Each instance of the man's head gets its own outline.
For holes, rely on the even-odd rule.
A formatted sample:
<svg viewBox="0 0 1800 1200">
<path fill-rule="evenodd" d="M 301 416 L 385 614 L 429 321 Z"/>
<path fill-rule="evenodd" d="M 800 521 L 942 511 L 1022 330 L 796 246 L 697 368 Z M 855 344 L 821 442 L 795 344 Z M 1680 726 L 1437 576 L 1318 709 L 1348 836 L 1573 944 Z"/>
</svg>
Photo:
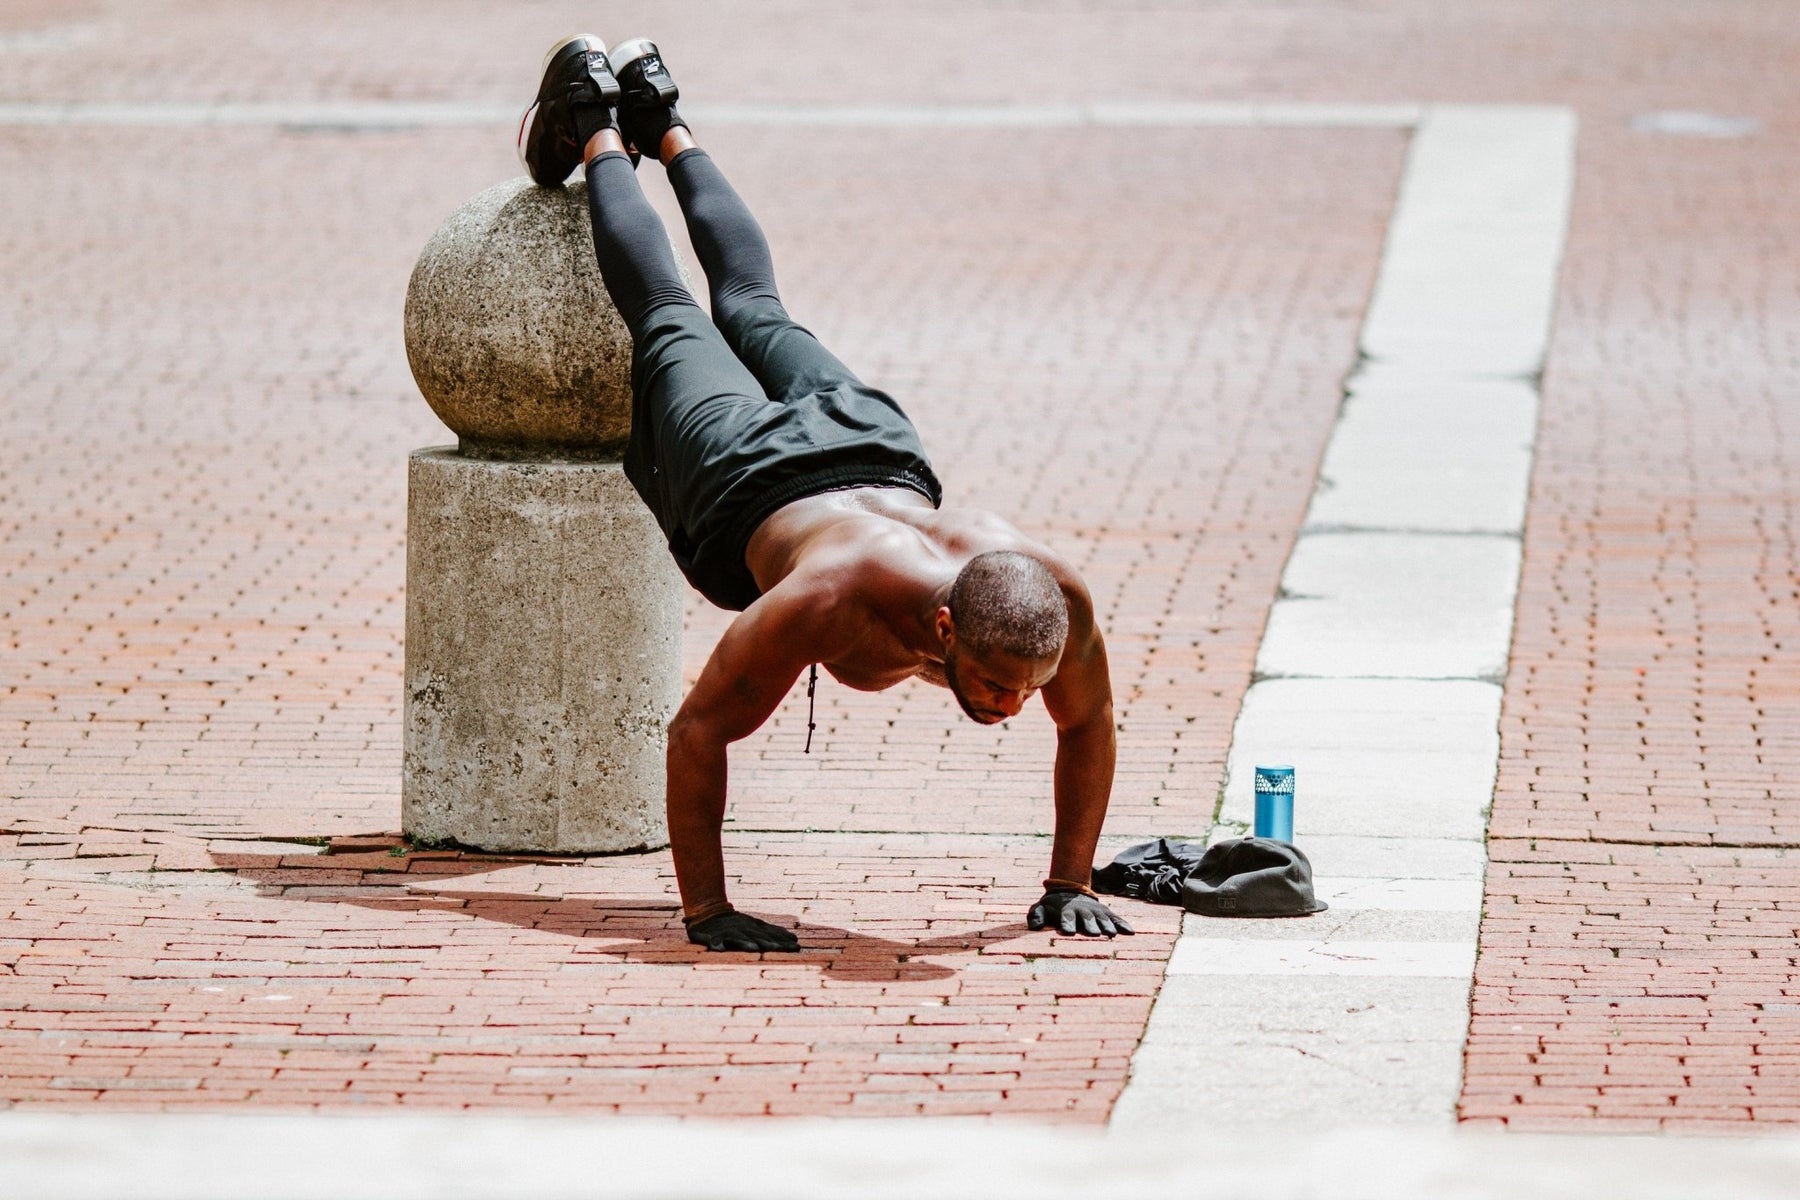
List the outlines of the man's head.
<svg viewBox="0 0 1800 1200">
<path fill-rule="evenodd" d="M 967 715 L 982 724 L 992 724 L 1017 714 L 1029 698 L 1055 675 L 1068 633 L 1067 605 L 1053 574 L 1039 560 L 1012 551 L 995 551 L 976 556 L 958 573 L 945 605 L 936 612 L 936 629 L 945 646 L 944 673 L 950 689 Z"/>
</svg>

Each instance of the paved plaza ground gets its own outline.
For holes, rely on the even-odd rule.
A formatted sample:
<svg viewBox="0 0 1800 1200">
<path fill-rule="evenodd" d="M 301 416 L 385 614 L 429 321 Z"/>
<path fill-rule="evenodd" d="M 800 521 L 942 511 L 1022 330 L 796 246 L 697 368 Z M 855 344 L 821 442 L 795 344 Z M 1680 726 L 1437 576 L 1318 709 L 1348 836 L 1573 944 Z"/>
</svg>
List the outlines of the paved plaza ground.
<svg viewBox="0 0 1800 1200">
<path fill-rule="evenodd" d="M 683 941 L 668 855 L 510 859 L 407 846 L 399 812 L 407 451 L 452 440 L 415 391 L 401 344 L 401 301 L 418 248 L 458 203 L 518 170 L 504 112 L 526 100 L 544 46 L 566 32 L 656 36 L 682 82 L 697 132 L 766 225 L 790 310 L 916 419 L 952 501 L 994 509 L 1067 552 L 1093 587 L 1112 657 L 1121 760 L 1101 855 L 1146 836 L 1214 834 L 1233 736 L 1353 371 L 1418 122 L 1368 117 L 1382 107 L 1538 105 L 1575 118 L 1574 178 L 1539 402 L 1503 691 L 1474 979 L 1446 1001 L 1462 1054 L 1442 1125 L 1555 1133 L 1791 1133 L 1800 1113 L 1800 631 L 1800 20 L 1779 0 L 1125 4 L 372 4 L 0 3 L 0 1107 L 10 1113 L 465 1110 L 579 1116 L 991 1117 L 1104 1128 L 1127 1086 L 1183 926 L 1179 911 L 1123 902 L 1136 938 L 1090 942 L 1024 929 L 1049 854 L 1051 725 L 1040 709 L 988 731 L 922 684 L 867 696 L 824 681 L 810 756 L 802 687 L 734 756 L 726 851 L 739 906 L 798 927 L 798 956 L 706 955 Z M 1167 121 L 993 120 L 994 106 L 1189 105 Z M 692 599 L 683 652 L 691 680 L 727 616 Z M 1242 104 L 1338 106 L 1350 117 L 1200 119 Z M 679 230 L 668 187 L 645 165 L 650 198 Z"/>
</svg>

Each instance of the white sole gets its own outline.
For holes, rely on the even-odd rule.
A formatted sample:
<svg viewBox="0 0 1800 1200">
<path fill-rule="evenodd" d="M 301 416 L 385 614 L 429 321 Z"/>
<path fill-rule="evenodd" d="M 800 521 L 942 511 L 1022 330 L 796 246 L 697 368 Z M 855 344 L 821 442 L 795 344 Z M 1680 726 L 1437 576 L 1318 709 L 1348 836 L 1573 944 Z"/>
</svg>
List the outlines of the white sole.
<svg viewBox="0 0 1800 1200">
<path fill-rule="evenodd" d="M 649 54 L 658 53 L 655 44 L 648 38 L 636 37 L 623 40 L 607 51 L 607 57 L 616 76 L 622 66 Z"/>
<path fill-rule="evenodd" d="M 595 35 L 588 33 L 583 33 L 565 37 L 552 46 L 543 57 L 540 66 L 540 76 L 547 67 L 556 54 L 574 42 L 580 40 L 586 40 L 597 46 L 604 48 L 604 43 Z"/>
</svg>

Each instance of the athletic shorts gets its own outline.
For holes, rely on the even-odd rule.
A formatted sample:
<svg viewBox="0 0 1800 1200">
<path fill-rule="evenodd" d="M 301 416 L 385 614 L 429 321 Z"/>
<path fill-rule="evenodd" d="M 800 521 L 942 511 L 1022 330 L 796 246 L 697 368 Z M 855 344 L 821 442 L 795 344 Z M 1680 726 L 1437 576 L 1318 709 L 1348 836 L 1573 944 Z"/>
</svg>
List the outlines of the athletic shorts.
<svg viewBox="0 0 1800 1200">
<path fill-rule="evenodd" d="M 939 506 L 943 492 L 912 423 L 892 397 L 861 382 L 773 300 L 755 300 L 734 311 L 722 331 L 694 304 L 664 304 L 648 314 L 635 340 L 633 370 L 634 416 L 623 470 L 655 517 L 685 578 L 711 602 L 727 610 L 743 610 L 762 595 L 745 562 L 745 547 L 758 526 L 778 508 L 805 496 L 856 487 L 903 487 Z"/>
</svg>

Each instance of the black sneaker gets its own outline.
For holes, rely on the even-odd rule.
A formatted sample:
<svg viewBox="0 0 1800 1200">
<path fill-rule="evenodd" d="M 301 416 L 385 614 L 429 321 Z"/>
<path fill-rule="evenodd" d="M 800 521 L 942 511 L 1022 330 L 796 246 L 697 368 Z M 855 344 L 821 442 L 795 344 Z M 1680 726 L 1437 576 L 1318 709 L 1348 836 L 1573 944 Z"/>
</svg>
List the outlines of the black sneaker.
<svg viewBox="0 0 1800 1200">
<path fill-rule="evenodd" d="M 560 186 L 581 163 L 587 141 L 602 128 L 619 128 L 615 111 L 621 88 L 609 65 L 601 41 L 593 35 L 579 35 L 559 41 L 546 55 L 543 79 L 535 103 L 523 114 L 518 137 L 519 158 L 536 184 L 547 187 Z"/>
<path fill-rule="evenodd" d="M 654 43 L 644 38 L 632 38 L 617 44 L 607 53 L 623 93 L 618 108 L 620 124 L 627 139 L 640 153 L 659 159 L 663 139 L 670 128 L 687 126 L 674 107 L 680 92 Z"/>
</svg>

